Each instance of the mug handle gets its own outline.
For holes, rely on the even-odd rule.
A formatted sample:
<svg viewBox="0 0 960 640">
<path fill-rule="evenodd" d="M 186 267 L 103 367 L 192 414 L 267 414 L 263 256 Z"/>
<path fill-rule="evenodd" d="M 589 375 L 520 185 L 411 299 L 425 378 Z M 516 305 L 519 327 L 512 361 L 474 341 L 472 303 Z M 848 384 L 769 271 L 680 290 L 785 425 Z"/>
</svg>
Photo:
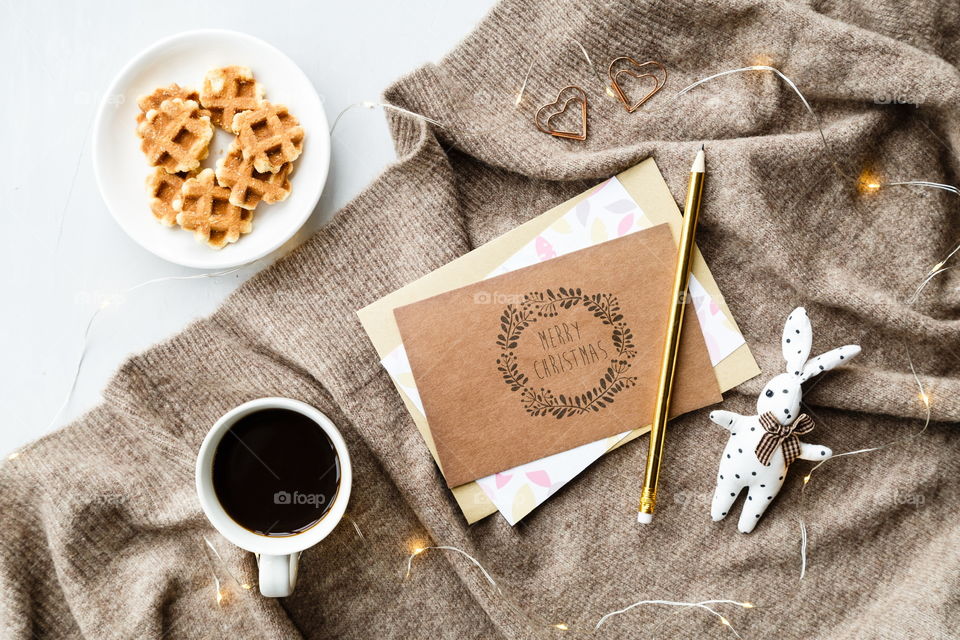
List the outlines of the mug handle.
<svg viewBox="0 0 960 640">
<path fill-rule="evenodd" d="M 285 555 L 274 555 L 262 554 L 258 555 L 259 573 L 259 588 L 262 596 L 276 598 L 290 596 L 297 581 L 299 553 Z"/>
</svg>

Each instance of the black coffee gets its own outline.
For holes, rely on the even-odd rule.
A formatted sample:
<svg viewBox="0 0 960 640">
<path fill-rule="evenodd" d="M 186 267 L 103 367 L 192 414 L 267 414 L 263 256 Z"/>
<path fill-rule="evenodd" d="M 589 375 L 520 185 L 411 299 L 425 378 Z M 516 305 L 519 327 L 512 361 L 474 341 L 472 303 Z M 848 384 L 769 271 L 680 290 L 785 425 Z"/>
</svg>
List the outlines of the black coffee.
<svg viewBox="0 0 960 640">
<path fill-rule="evenodd" d="M 332 505 L 340 484 L 340 463 L 333 442 L 315 422 L 299 413 L 285 409 L 266 409 L 245 416 L 235 423 L 222 438 L 214 454 L 213 467 L 213 486 L 219 502 L 230 517 L 241 526 L 260 535 L 281 537 L 300 533 L 317 523 Z"/>
</svg>

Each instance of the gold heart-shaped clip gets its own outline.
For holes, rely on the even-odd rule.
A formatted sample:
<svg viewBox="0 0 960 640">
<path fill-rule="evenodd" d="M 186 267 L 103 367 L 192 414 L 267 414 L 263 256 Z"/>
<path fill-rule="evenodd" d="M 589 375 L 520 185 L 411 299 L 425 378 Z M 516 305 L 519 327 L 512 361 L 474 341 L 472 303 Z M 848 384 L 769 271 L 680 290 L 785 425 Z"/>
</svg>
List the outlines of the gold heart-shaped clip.
<svg viewBox="0 0 960 640">
<path fill-rule="evenodd" d="M 667 79 L 667 71 L 661 63 L 651 60 L 641 63 L 628 56 L 623 56 L 613 59 L 608 68 L 608 78 L 610 82 L 610 86 L 629 114 L 632 113 L 647 101 L 663 87 Z M 654 87 L 637 102 L 631 103 L 622 88 L 619 81 L 621 76 L 630 76 L 641 81 L 647 78 L 654 80 Z M 614 71 L 614 66 L 621 61 L 628 61 L 633 68 L 624 68 Z"/>
<path fill-rule="evenodd" d="M 587 96 L 581 87 L 571 85 L 563 88 L 558 92 L 556 100 L 539 108 L 535 115 L 534 121 L 538 130 L 556 137 L 583 141 L 587 138 Z M 551 121 L 565 112 L 572 103 L 579 103 L 581 112 L 581 127 L 579 131 L 570 131 L 557 129 L 552 126 Z M 543 121 L 542 118 L 544 112 L 559 106 Z M 568 98 L 561 104 L 564 93 L 571 93 L 577 94 Z"/>
</svg>

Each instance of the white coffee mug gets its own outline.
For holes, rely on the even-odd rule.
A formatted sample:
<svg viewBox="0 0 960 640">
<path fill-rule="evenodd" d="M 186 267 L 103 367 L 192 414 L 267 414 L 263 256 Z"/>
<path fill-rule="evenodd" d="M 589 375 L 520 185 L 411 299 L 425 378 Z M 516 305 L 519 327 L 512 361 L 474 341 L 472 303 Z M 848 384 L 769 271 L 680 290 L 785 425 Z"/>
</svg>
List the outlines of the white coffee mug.
<svg viewBox="0 0 960 640">
<path fill-rule="evenodd" d="M 253 400 L 234 408 L 219 419 L 206 436 L 200 448 L 196 465 L 196 488 L 203 511 L 213 526 L 228 540 L 239 547 L 257 555 L 259 568 L 259 587 L 262 595 L 268 597 L 283 597 L 291 594 L 296 583 L 298 563 L 301 552 L 323 540 L 336 526 L 344 515 L 349 500 L 352 483 L 352 467 L 345 441 L 331 420 L 318 410 L 300 401 L 278 397 L 271 397 Z M 248 415 L 266 409 L 287 409 L 308 417 L 324 431 L 334 445 L 340 466 L 340 481 L 336 496 L 328 510 L 318 522 L 301 532 L 286 537 L 273 537 L 257 534 L 236 523 L 226 512 L 216 496 L 213 483 L 213 467 L 214 455 L 222 438 L 237 421 Z"/>
</svg>

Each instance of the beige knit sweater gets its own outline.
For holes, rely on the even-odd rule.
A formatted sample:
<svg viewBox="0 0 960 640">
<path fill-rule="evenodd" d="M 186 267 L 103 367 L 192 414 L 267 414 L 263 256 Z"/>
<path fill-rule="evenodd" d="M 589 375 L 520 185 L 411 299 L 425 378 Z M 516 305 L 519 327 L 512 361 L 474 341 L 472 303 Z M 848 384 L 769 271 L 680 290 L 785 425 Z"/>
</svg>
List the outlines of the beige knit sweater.
<svg viewBox="0 0 960 640">
<path fill-rule="evenodd" d="M 956 198 L 942 191 L 900 186 L 861 195 L 854 180 L 865 167 L 888 179 L 958 183 L 958 3 L 887 0 L 814 2 L 506 0 L 443 62 L 419 69 L 387 91 L 388 100 L 449 125 L 442 129 L 402 115 L 389 116 L 400 160 L 301 249 L 243 286 L 212 316 L 124 364 L 105 392 L 105 402 L 73 425 L 30 446 L 0 469 L 0 626 L 3 638 L 562 638 L 551 622 L 589 629 L 602 614 L 640 599 L 732 598 L 757 603 L 753 610 L 723 610 L 745 638 L 952 638 L 960 621 L 959 438 L 952 423 L 960 417 L 960 276 L 950 271 L 935 279 L 913 306 L 904 301 L 960 234 Z M 908 366 L 908 349 L 930 393 L 934 422 L 921 438 L 880 452 L 830 461 L 808 487 L 809 573 L 799 580 L 798 499 L 803 472 L 795 472 L 753 535 L 737 534 L 735 521 L 710 522 L 708 502 L 725 436 L 701 411 L 685 416 L 671 429 L 657 523 L 641 530 L 634 518 L 645 445 L 642 439 L 605 457 L 515 528 L 495 516 L 468 528 L 357 321 L 355 310 L 651 154 L 679 198 L 694 144 L 703 139 L 711 151 L 700 244 L 759 362 L 769 373 L 780 371 L 779 334 L 786 312 L 802 303 L 815 323 L 815 350 L 852 342 L 864 345 L 855 366 L 830 374 L 805 396 L 817 421 L 816 440 L 839 452 L 873 446 L 919 430 L 923 413 Z M 254 560 L 218 538 L 201 514 L 192 479 L 195 452 L 216 417 L 243 401 L 266 395 L 287 395 L 316 405 L 340 425 L 355 461 L 355 484 L 348 521 L 302 558 L 300 584 L 291 598 L 270 601 L 236 585 L 255 582 Z M 579 40 L 599 67 L 620 54 L 663 61 L 672 73 L 665 91 L 632 116 L 604 95 L 573 39 Z M 704 612 L 646 608 L 614 618 L 596 635 L 611 638 L 728 638 L 730 631 Z M 534 130 L 531 113 L 566 84 L 579 84 L 589 93 L 591 133 L 584 143 L 554 139 Z M 759 55 L 795 80 L 819 113 L 844 178 L 824 152 L 813 122 L 784 83 L 770 73 L 730 76 L 674 101 L 671 94 L 695 79 L 756 61 Z M 403 579 L 408 548 L 429 543 L 458 546 L 480 558 L 507 594 L 499 597 L 463 557 L 431 552 L 418 557 L 411 578 Z M 750 414 L 764 376 L 727 395 L 724 407 Z M 525 100 L 516 108 L 513 101 L 531 62 Z M 214 576 L 224 585 L 225 599 L 215 601 Z M 205 536 L 222 555 L 223 563 L 206 551 Z M 886 104 L 892 97 L 920 104 Z"/>
</svg>

